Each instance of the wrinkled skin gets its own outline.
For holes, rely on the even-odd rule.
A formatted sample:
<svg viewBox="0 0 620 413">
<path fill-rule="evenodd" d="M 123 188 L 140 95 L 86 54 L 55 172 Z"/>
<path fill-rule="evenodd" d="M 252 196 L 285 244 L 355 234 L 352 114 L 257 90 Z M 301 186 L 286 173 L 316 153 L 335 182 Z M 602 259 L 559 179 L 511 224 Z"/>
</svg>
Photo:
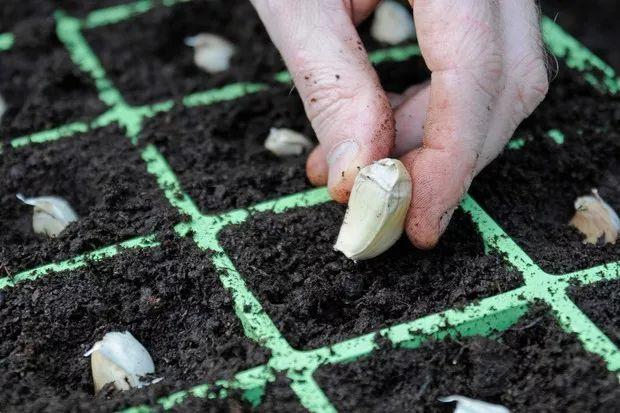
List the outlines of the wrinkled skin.
<svg viewBox="0 0 620 413">
<path fill-rule="evenodd" d="M 406 231 L 412 243 L 419 248 L 432 248 L 445 230 L 454 210 L 477 174 L 500 153 L 520 122 L 534 110 L 548 92 L 548 79 L 540 33 L 538 8 L 533 0 L 412 0 L 413 14 L 422 55 L 432 74 L 429 82 L 411 87 L 401 95 L 385 94 L 355 28 L 378 4 L 379 0 L 252 0 L 273 41 L 281 53 L 303 100 L 306 112 L 321 144 L 310 154 L 307 163 L 308 178 L 315 185 L 328 185 L 331 196 L 338 202 L 347 202 L 358 169 L 386 156 L 399 157 L 409 171 L 413 184 L 412 202 L 407 217 Z"/>
</svg>

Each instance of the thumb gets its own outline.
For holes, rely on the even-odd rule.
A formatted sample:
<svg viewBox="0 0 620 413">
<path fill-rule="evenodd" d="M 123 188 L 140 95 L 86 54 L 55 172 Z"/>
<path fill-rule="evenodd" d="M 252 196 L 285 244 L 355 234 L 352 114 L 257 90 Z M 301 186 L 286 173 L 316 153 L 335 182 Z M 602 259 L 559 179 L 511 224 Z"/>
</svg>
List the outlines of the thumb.
<svg viewBox="0 0 620 413">
<path fill-rule="evenodd" d="M 394 119 L 388 99 L 368 58 L 366 52 L 354 26 L 351 3 L 338 0 L 294 0 L 280 1 L 254 0 L 254 4 L 272 39 L 282 55 L 303 101 L 305 109 L 319 140 L 328 165 L 328 185 L 331 196 L 338 202 L 347 202 L 356 174 L 360 168 L 388 155 L 393 145 L 394 137 Z M 312 165 L 308 165 L 308 170 L 312 173 Z"/>
</svg>

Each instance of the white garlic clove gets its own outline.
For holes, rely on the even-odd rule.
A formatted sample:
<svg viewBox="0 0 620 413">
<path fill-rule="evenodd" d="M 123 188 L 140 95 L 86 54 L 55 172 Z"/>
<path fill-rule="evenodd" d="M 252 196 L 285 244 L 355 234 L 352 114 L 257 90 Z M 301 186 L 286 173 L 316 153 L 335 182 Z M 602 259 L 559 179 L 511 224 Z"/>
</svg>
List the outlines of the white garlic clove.
<svg viewBox="0 0 620 413">
<path fill-rule="evenodd" d="M 509 409 L 501 405 L 498 405 L 458 395 L 452 395 L 439 398 L 439 401 L 448 403 L 453 402 L 457 403 L 454 413 L 510 413 Z"/>
<path fill-rule="evenodd" d="M 100 391 L 107 383 L 113 383 L 116 389 L 122 391 L 132 388 L 139 388 L 161 380 L 145 381 L 141 377 L 155 372 L 153 360 L 142 344 L 134 338 L 132 334 L 127 332 L 111 332 L 106 334 L 101 341 L 96 342 L 92 348 L 83 355 L 86 357 L 91 356 L 91 367 L 94 383 L 95 392 Z"/>
<path fill-rule="evenodd" d="M 378 161 L 361 169 L 355 179 L 344 221 L 342 225 L 334 248 L 342 252 L 349 258 L 357 261 L 376 257 L 388 249 L 399 239 L 403 232 L 405 220 L 411 198 L 412 185 L 410 177 L 404 166 L 399 160 L 387 158 Z"/>
<path fill-rule="evenodd" d="M 306 150 L 311 149 L 314 145 L 307 137 L 302 134 L 292 130 L 284 128 L 271 128 L 269 134 L 264 143 L 264 147 L 273 153 L 278 156 L 287 156 L 300 155 Z"/>
<path fill-rule="evenodd" d="M 415 38 L 415 29 L 412 12 L 403 5 L 395 1 L 385 0 L 377 7 L 372 25 L 370 31 L 373 38 L 378 41 L 390 44 L 397 44 L 411 38 Z"/>
<path fill-rule="evenodd" d="M 592 189 L 592 195 L 588 195 L 577 198 L 574 205 L 576 211 L 569 224 L 577 229 L 586 236 L 583 243 L 597 244 L 602 237 L 605 244 L 610 243 L 615 244 L 620 230 L 620 219 L 616 213 L 601 197 L 596 189 Z"/>
<path fill-rule="evenodd" d="M 2 118 L 7 109 L 7 106 L 5 101 L 2 96 L 1 94 L 0 97 L 0 121 L 2 121 Z"/>
<path fill-rule="evenodd" d="M 44 234 L 50 237 L 56 237 L 72 222 L 77 221 L 78 217 L 67 201 L 59 197 L 49 196 L 26 198 L 21 194 L 17 194 L 17 198 L 26 204 L 34 207 L 33 218 L 33 229 L 36 234 Z"/>
<path fill-rule="evenodd" d="M 192 36 L 185 39 L 185 44 L 194 48 L 194 62 L 200 68 L 211 74 L 223 72 L 229 69 L 230 65 L 230 61 L 235 52 L 235 48 L 233 44 L 227 40 L 215 34 L 202 33 L 195 36 Z"/>
</svg>

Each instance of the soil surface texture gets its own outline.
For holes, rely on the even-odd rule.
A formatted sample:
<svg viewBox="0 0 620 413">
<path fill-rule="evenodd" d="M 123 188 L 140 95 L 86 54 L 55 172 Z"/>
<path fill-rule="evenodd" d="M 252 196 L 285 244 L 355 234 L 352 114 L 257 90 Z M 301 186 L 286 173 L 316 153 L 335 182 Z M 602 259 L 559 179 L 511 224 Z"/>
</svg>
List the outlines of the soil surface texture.
<svg viewBox="0 0 620 413">
<path fill-rule="evenodd" d="M 141 235 L 147 235 L 170 227 L 182 219 L 157 186 L 155 177 L 147 173 L 146 164 L 140 157 L 140 153 L 115 125 L 80 135 L 41 145 L 14 149 L 6 147 L 0 158 L 0 202 L 3 208 L 0 223 L 0 262 L 3 276 L 51 262 L 68 258 Z M 69 224 L 57 239 L 35 234 L 32 227 L 33 208 L 20 202 L 16 197 L 17 192 L 29 197 L 52 195 L 66 199 L 80 217 L 76 222 Z"/>
<path fill-rule="evenodd" d="M 0 403 L 3 411 L 111 411 L 128 406 L 153 401 L 174 391 L 219 379 L 229 379 L 235 373 L 266 362 L 268 355 L 244 337 L 240 323 L 234 314 L 229 293 L 222 288 L 208 257 L 189 240 L 163 234 L 160 247 L 142 250 L 129 250 L 117 256 L 68 273 L 54 274 L 0 292 L 0 386 Z M 104 390 L 96 398 L 93 393 L 89 359 L 82 355 L 108 331 L 129 331 L 147 348 L 154 360 L 157 377 L 163 377 L 164 381 L 143 389 L 120 393 Z"/>
<path fill-rule="evenodd" d="M 620 96 L 612 97 L 598 92 L 581 78 L 580 74 L 561 66 L 558 75 L 552 83 L 548 96 L 538 109 L 518 129 L 516 136 L 524 139 L 526 143 L 521 150 L 507 150 L 487 167 L 474 181 L 470 193 L 536 263 L 548 272 L 560 274 L 620 260 L 620 243 L 604 245 L 582 244 L 583 236 L 568 224 L 574 213 L 574 202 L 577 197 L 590 194 L 591 189 L 598 188 L 600 194 L 616 211 L 620 210 Z M 546 134 L 551 128 L 564 132 L 564 143 L 560 144 Z"/>
<path fill-rule="evenodd" d="M 9 51 L 0 51 L 0 93 L 8 107 L 0 122 L 0 142 L 23 135 L 63 125 L 69 122 L 92 119 L 106 109 L 103 103 L 99 101 L 95 87 L 89 76 L 72 63 L 68 53 L 58 39 L 55 32 L 55 20 L 51 17 L 34 17 L 19 22 L 13 28 L 16 43 Z"/>
<path fill-rule="evenodd" d="M 605 413 L 615 411 L 620 401 L 620 387 L 614 374 L 607 371 L 601 359 L 583 350 L 576 338 L 563 332 L 552 318 L 539 310 L 535 310 L 514 326 L 500 334 L 497 341 L 482 337 L 453 339 L 437 342 L 431 341 L 414 350 L 381 348 L 373 355 L 350 364 L 321 367 L 315 374 L 317 380 L 339 411 L 372 412 L 454 412 L 454 404 L 439 403 L 438 398 L 456 394 L 506 406 L 513 412 L 596 412 Z"/>
<path fill-rule="evenodd" d="M 620 346 L 620 281 L 606 281 L 584 286 L 574 286 L 569 289 L 569 295 L 578 306 L 617 346 Z"/>
<path fill-rule="evenodd" d="M 436 249 L 424 252 L 414 249 L 404 237 L 388 251 L 376 259 L 355 263 L 332 248 L 345 212 L 344 206 L 331 203 L 311 208 L 293 210 L 282 214 L 264 213 L 249 218 L 246 223 L 226 228 L 220 235 L 220 239 L 235 266 L 284 335 L 295 348 L 302 349 L 314 348 L 453 307 L 461 306 L 479 299 L 521 286 L 521 276 L 506 266 L 499 256 L 485 255 L 483 241 L 477 233 L 470 218 L 461 212 L 456 212 L 451 226 Z"/>
<path fill-rule="evenodd" d="M 281 86 L 269 91 L 255 93 L 234 101 L 222 102 L 211 106 L 188 108 L 179 105 L 169 112 L 158 116 L 146 122 L 141 138 L 156 145 L 167 159 L 186 192 L 195 200 L 202 211 L 208 213 L 253 205 L 257 202 L 312 188 L 305 175 L 305 162 L 307 154 L 279 158 L 264 147 L 264 142 L 268 135 L 271 127 L 288 128 L 303 133 L 310 138 L 314 136 L 297 94 L 289 94 L 290 87 Z"/>
</svg>

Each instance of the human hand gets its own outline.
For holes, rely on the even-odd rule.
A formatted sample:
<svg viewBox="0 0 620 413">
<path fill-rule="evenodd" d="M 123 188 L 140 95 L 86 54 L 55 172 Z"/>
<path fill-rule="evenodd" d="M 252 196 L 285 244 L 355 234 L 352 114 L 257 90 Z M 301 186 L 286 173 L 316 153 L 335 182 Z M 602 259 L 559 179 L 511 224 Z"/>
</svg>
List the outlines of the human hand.
<svg viewBox="0 0 620 413">
<path fill-rule="evenodd" d="M 423 57 L 432 74 L 429 82 L 411 87 L 401 95 L 389 95 L 383 90 L 354 26 L 372 12 L 380 0 L 252 0 L 272 39 L 286 62 L 320 143 L 307 160 L 307 175 L 314 185 L 328 185 L 331 196 L 338 202 L 347 202 L 357 172 L 361 167 L 388 156 L 399 157 L 410 173 L 413 185 L 411 205 L 407 216 L 406 231 L 414 246 L 425 249 L 435 245 L 475 175 L 500 153 L 520 122 L 528 116 L 544 98 L 549 86 L 540 32 L 538 10 L 534 0 L 412 0 L 417 36 Z"/>
</svg>

